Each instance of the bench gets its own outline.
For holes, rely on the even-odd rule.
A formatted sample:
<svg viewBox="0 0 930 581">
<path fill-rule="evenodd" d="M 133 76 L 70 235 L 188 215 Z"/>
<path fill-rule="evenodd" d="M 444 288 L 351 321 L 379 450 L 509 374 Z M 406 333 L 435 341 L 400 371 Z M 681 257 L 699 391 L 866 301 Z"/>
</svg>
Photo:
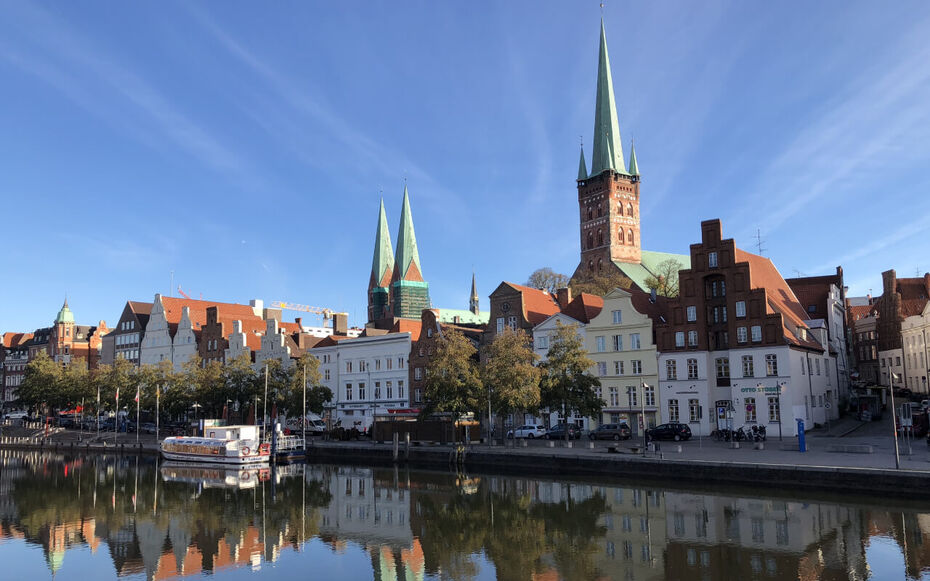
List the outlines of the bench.
<svg viewBox="0 0 930 581">
<path fill-rule="evenodd" d="M 840 445 L 836 444 L 827 446 L 827 452 L 866 454 L 873 454 L 873 448 L 871 445 L 859 444 L 852 444 Z"/>
</svg>

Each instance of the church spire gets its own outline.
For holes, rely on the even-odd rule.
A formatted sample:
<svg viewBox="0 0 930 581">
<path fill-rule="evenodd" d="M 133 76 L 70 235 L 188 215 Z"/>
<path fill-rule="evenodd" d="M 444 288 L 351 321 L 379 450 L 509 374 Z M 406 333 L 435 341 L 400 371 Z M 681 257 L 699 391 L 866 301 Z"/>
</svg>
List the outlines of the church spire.
<svg viewBox="0 0 930 581">
<path fill-rule="evenodd" d="M 635 143 L 631 141 L 631 151 L 629 165 L 629 174 L 633 176 L 639 176 L 639 172 L 637 160 L 635 150 Z"/>
<path fill-rule="evenodd" d="M 471 293 L 470 298 L 469 309 L 473 314 L 478 315 L 479 313 L 479 297 L 477 292 L 476 281 L 475 273 L 473 272 L 471 288 Z"/>
<path fill-rule="evenodd" d="M 587 180 L 588 176 L 586 168 L 586 162 L 585 160 L 583 147 L 582 145 L 580 156 L 579 167 L 577 181 Z"/>
<path fill-rule="evenodd" d="M 404 280 L 423 281 L 414 228 L 410 207 L 408 191 L 405 183 L 402 209 L 396 248 L 395 281 Z"/>
<path fill-rule="evenodd" d="M 384 205 L 382 197 L 380 204 L 380 208 L 375 240 L 371 277 L 371 286 L 387 287 L 390 283 L 394 267 L 394 257 Z"/>
<path fill-rule="evenodd" d="M 601 26 L 595 114 L 595 123 L 593 144 L 591 176 L 595 176 L 609 169 L 622 173 L 627 173 L 624 163 L 621 140 L 608 54 L 604 24 L 602 19 Z"/>
</svg>

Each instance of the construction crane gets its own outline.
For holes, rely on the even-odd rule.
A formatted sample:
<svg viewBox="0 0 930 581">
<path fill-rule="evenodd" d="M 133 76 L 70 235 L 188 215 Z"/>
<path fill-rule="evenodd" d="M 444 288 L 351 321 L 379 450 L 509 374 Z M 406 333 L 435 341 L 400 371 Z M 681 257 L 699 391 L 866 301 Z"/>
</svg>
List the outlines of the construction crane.
<svg viewBox="0 0 930 581">
<path fill-rule="evenodd" d="M 182 290 L 181 286 L 179 284 L 177 290 L 183 297 L 184 297 L 190 300 L 193 300 L 192 297 Z M 203 298 L 202 292 L 199 299 L 202 300 Z"/>
<path fill-rule="evenodd" d="M 331 320 L 334 311 L 331 309 L 305 305 L 280 301 L 272 301 L 269 305 L 273 308 L 311 313 L 321 315 L 324 320 L 324 327 L 326 323 Z"/>
</svg>

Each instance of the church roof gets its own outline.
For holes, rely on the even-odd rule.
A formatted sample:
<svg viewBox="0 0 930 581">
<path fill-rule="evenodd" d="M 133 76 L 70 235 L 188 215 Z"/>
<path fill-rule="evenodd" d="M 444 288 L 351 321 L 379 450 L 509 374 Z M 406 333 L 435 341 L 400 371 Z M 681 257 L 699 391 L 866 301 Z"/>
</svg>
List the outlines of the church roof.
<svg viewBox="0 0 930 581">
<path fill-rule="evenodd" d="M 387 286 L 394 269 L 394 255 L 383 200 L 381 199 L 378 222 L 376 233 L 372 266 L 371 281 L 372 286 Z"/>
<path fill-rule="evenodd" d="M 613 263 L 641 290 L 646 291 L 650 290 L 645 283 L 646 279 L 652 276 L 656 276 L 658 272 L 658 266 L 663 262 L 670 259 L 675 260 L 682 264 L 681 269 L 687 269 L 691 267 L 690 255 L 687 255 L 641 250 L 641 263 L 631 263 L 616 261 Z"/>
<path fill-rule="evenodd" d="M 470 324 L 483 325 L 489 322 L 490 313 L 486 312 L 477 314 L 465 309 L 449 309 L 441 308 L 437 310 L 439 314 L 439 322 L 445 324 L 453 324 L 466 325 Z M 456 322 L 456 317 L 459 320 Z"/>
<path fill-rule="evenodd" d="M 609 169 L 621 173 L 627 173 L 624 163 L 622 145 L 606 40 L 604 25 L 602 19 L 601 26 L 596 97 L 591 176 L 595 176 Z"/>
<path fill-rule="evenodd" d="M 424 282 L 421 269 L 413 223 L 410 207 L 408 191 L 405 184 L 399 231 L 396 245 L 395 268 L 395 281 L 408 280 L 418 282 Z"/>
</svg>

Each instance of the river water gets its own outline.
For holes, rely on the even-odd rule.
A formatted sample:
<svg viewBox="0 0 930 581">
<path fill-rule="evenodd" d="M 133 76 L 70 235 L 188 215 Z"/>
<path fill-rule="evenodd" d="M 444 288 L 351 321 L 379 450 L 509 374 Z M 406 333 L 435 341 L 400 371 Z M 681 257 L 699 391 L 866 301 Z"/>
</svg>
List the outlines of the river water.
<svg viewBox="0 0 930 581">
<path fill-rule="evenodd" d="M 170 578 L 408 580 L 433 579 L 578 580 L 739 579 L 930 579 L 930 504 L 863 497 L 819 496 L 761 489 L 701 490 L 616 480 L 524 477 L 335 465 L 302 465 L 244 470 L 165 463 L 151 458 L 94 456 L 78 458 L 46 453 L 1 451 L 0 456 L 0 579 L 40 579 L 73 580 Z"/>
</svg>

